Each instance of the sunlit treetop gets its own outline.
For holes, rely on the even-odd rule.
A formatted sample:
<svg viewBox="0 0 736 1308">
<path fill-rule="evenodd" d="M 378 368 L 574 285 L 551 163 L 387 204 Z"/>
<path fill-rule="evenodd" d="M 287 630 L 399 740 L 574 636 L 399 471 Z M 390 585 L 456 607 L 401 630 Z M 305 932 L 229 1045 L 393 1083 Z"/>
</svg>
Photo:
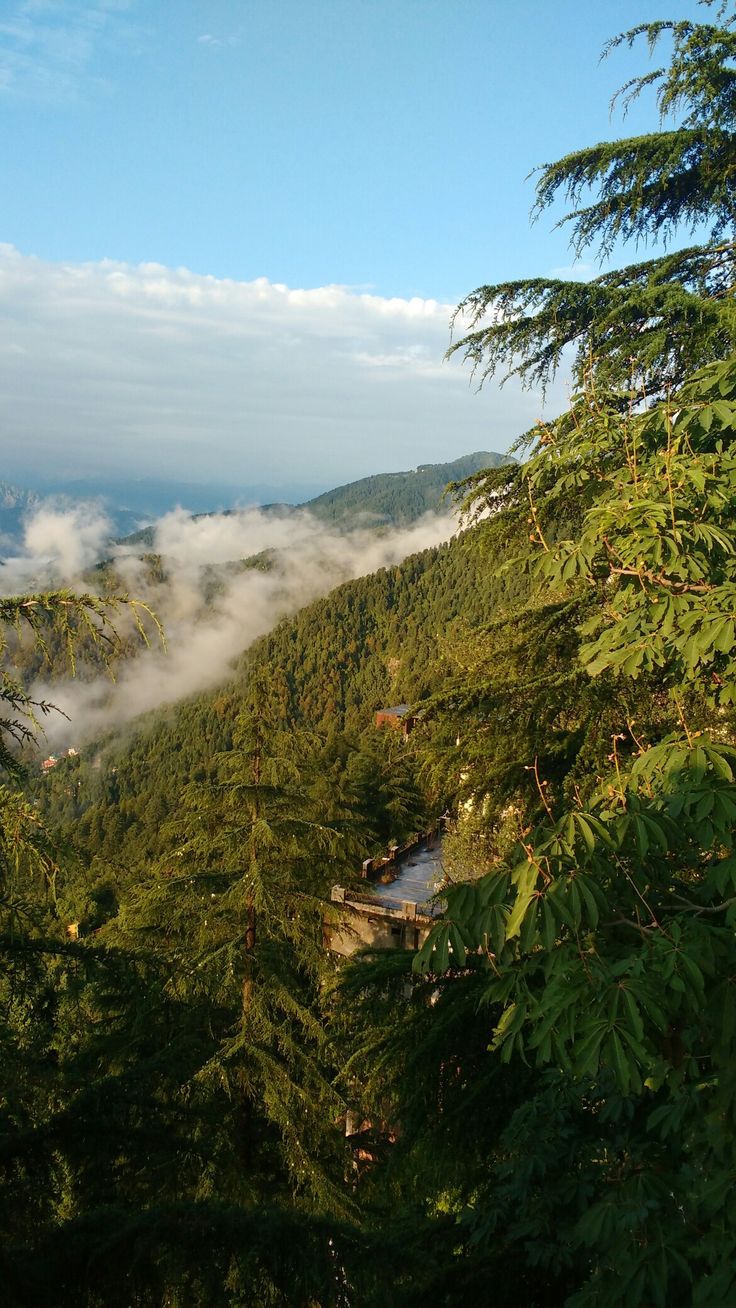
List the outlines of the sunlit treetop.
<svg viewBox="0 0 736 1308">
<path fill-rule="evenodd" d="M 641 25 L 611 39 L 603 54 L 644 37 L 652 54 L 666 35 L 672 39 L 671 62 L 627 81 L 615 98 L 626 106 L 647 88 L 656 87 L 661 130 L 581 149 L 541 168 L 533 214 L 538 217 L 562 196 L 570 206 L 557 225 L 571 228 L 571 244 L 576 255 L 593 248 L 601 259 L 609 256 L 618 241 L 672 243 L 678 232 L 705 233 L 705 242 L 602 274 L 588 283 L 541 278 L 479 287 L 460 304 L 459 312 L 470 317 L 471 331 L 450 348 L 462 351 L 483 380 L 498 371 L 521 376 L 527 383 L 546 385 L 557 370 L 566 346 L 576 346 L 577 379 L 594 358 L 607 383 L 626 387 L 632 382 L 646 394 L 656 396 L 691 370 L 729 353 L 736 340 L 733 307 L 736 179 L 736 17 L 731 6 L 720 6 L 714 23 L 662 22 Z M 680 123 L 665 129 L 665 121 L 680 113 Z"/>
<path fill-rule="evenodd" d="M 621 100 L 625 108 L 648 87 L 656 85 L 661 124 L 685 110 L 680 124 L 670 129 L 584 148 L 542 168 L 534 213 L 540 214 L 562 193 L 574 206 L 559 222 L 572 224 L 572 245 L 577 254 L 595 245 L 602 256 L 610 253 L 617 239 L 646 241 L 671 237 L 680 226 L 692 231 L 704 223 L 714 241 L 733 230 L 736 151 L 736 66 L 735 15 L 726 16 L 721 6 L 722 25 L 664 21 L 640 25 L 610 40 L 603 55 L 625 44 L 631 47 L 639 37 L 645 37 L 652 54 L 665 33 L 672 36 L 672 62 L 626 82 L 613 101 Z M 596 188 L 599 196 L 591 203 L 584 203 L 587 188 Z"/>
</svg>

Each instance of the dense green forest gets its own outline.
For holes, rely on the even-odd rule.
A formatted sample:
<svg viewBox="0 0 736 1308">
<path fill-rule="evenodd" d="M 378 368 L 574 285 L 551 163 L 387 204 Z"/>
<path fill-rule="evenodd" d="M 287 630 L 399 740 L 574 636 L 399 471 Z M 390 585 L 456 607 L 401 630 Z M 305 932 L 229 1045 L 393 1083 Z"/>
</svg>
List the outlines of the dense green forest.
<svg viewBox="0 0 736 1308">
<path fill-rule="evenodd" d="M 406 525 L 427 512 L 440 511 L 449 504 L 444 494 L 448 485 L 483 469 L 501 466 L 510 459 L 488 452 L 475 452 L 448 463 L 422 465 L 411 471 L 375 475 L 326 492 L 302 505 L 323 521 L 348 526 L 367 518 L 399 526 Z"/>
<path fill-rule="evenodd" d="M 114 867 L 117 882 L 123 847 L 126 876 L 139 874 L 177 838 L 165 825 L 165 815 L 176 809 L 185 785 L 216 776 L 218 755 L 232 749 L 233 732 L 249 688 L 257 683 L 270 715 L 283 726 L 316 733 L 355 769 L 365 753 L 375 766 L 376 755 L 388 752 L 402 757 L 401 767 L 419 773 L 416 755 L 373 729 L 374 711 L 382 705 L 423 700 L 453 679 L 469 631 L 479 626 L 497 601 L 502 585 L 492 577 L 474 537 L 492 537 L 496 525 L 487 524 L 444 545 L 411 557 L 398 566 L 346 584 L 285 620 L 244 654 L 234 680 L 222 689 L 179 705 L 175 714 L 154 714 L 121 739 L 94 746 L 35 780 L 29 789 L 43 814 L 77 852 L 87 868 Z M 405 834 L 380 828 L 380 840 Z"/>
<path fill-rule="evenodd" d="M 459 477 L 467 529 L 452 543 L 337 590 L 278 626 L 245 654 L 231 683 L 61 765 L 46 779 L 24 777 L 21 759 L 39 714 L 12 662 L 19 626 L 57 650 L 91 643 L 98 660 L 127 653 L 126 604 L 60 593 L 3 601 L 3 726 L 0 1140 L 3 1193 L 0 1269 L 7 1304 L 137 1308 L 498 1304 L 581 1308 L 722 1307 L 736 1298 L 734 1067 L 736 1063 L 736 684 L 733 655 L 736 614 L 736 374 L 732 162 L 736 152 L 736 18 L 727 4 L 697 23 L 653 23 L 616 39 L 664 53 L 662 66 L 627 83 L 626 96 L 655 87 L 663 120 L 650 134 L 585 148 L 540 171 L 538 210 L 564 195 L 576 250 L 634 247 L 639 261 L 586 283 L 538 280 L 480 287 L 463 304 L 476 318 L 457 348 L 484 377 L 500 368 L 544 381 L 573 346 L 575 390 L 567 411 L 519 439 L 519 460 Z M 385 949 L 340 964 L 321 945 L 330 885 L 353 878 L 362 858 L 450 808 L 453 818 L 445 846 L 444 910 L 419 952 Z M 409 736 L 373 728 L 373 711 L 384 703 L 412 703 L 418 724 Z M 641 262 L 641 245 L 665 233 L 669 249 Z M 344 1131 L 347 1113 L 362 1125 L 357 1140 Z M 673 248 L 682 231 L 701 244 Z"/>
</svg>

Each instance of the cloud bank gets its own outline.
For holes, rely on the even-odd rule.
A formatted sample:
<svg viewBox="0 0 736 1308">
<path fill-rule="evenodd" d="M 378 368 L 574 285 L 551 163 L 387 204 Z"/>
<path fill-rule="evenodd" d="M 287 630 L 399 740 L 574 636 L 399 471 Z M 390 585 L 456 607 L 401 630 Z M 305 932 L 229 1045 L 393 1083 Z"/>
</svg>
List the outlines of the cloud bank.
<svg viewBox="0 0 736 1308">
<path fill-rule="evenodd" d="M 167 648 L 154 644 L 120 669 L 114 684 L 106 675 L 93 680 L 39 681 L 34 687 L 34 696 L 54 703 L 70 720 L 52 714 L 44 724 L 49 745 L 82 744 L 147 712 L 226 682 L 235 657 L 280 620 L 344 581 L 400 562 L 404 557 L 450 538 L 457 525 L 453 517 L 430 514 L 407 528 L 396 530 L 359 529 L 345 535 L 323 525 L 307 511 L 277 517 L 256 508 L 194 520 L 179 509 L 163 517 L 156 526 L 154 550 L 161 555 L 166 575 L 164 583 L 155 581 L 145 560 L 129 547 L 119 547 L 113 562 L 127 592 L 151 604 L 165 627 Z M 3 592 L 60 585 L 89 590 L 91 580 L 79 577 L 79 566 L 88 566 L 107 535 L 108 523 L 84 509 L 57 510 L 43 505 L 27 521 L 23 556 L 7 563 L 0 573 Z M 222 568 L 265 551 L 273 551 L 269 570 Z"/>
<path fill-rule="evenodd" d="M 475 449 L 503 450 L 542 413 L 542 397 L 511 382 L 502 390 L 489 384 L 478 397 L 467 372 L 457 361 L 444 362 L 452 306 L 429 299 L 387 298 L 338 286 L 296 289 L 261 278 L 245 283 L 152 264 L 130 266 L 110 261 L 86 264 L 52 264 L 0 245 L 0 394 L 4 415 L 5 477 L 28 482 L 35 468 L 57 478 L 124 475 L 208 482 L 232 480 L 234 500 L 242 487 L 287 480 L 326 487 L 370 474 L 452 459 Z"/>
</svg>

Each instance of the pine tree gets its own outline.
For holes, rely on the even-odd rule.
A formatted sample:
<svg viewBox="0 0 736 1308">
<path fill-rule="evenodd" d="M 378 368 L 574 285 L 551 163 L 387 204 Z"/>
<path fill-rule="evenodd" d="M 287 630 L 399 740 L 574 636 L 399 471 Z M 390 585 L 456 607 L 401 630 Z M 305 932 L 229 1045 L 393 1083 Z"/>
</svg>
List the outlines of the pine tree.
<svg viewBox="0 0 736 1308">
<path fill-rule="evenodd" d="M 257 1195 L 262 1186 L 273 1198 L 275 1178 L 284 1194 L 301 1189 L 335 1202 L 336 1195 L 319 1159 L 332 1122 L 341 1108 L 319 1063 L 330 1063 L 318 1010 L 323 962 L 321 925 L 324 901 L 341 865 L 338 834 L 314 808 L 299 771 L 308 765 L 309 742 L 294 734 L 269 730 L 262 715 L 244 714 L 237 728 L 233 751 L 222 757 L 219 781 L 189 786 L 175 826 L 180 838 L 155 878 L 130 891 L 111 930 L 114 938 L 153 950 L 170 970 L 174 993 L 214 1006 L 212 1050 L 197 1075 L 197 1083 L 224 1097 L 221 1110 L 240 1113 L 237 1148 L 244 1154 L 237 1185 Z M 224 1140 L 226 1151 L 237 1146 Z"/>
<path fill-rule="evenodd" d="M 625 105 L 648 87 L 656 87 L 662 126 L 659 131 L 584 148 L 541 168 L 534 215 L 544 214 L 560 194 L 573 206 L 559 223 L 570 225 L 575 255 L 596 246 L 601 257 L 611 254 L 620 240 L 645 244 L 659 239 L 669 244 L 683 233 L 706 233 L 705 243 L 675 250 L 583 282 L 539 278 L 479 287 L 462 302 L 457 313 L 470 316 L 474 328 L 450 348 L 463 353 L 484 380 L 503 367 L 530 383 L 546 384 L 557 370 L 566 347 L 575 346 L 577 384 L 592 361 L 600 384 L 628 390 L 633 380 L 638 391 L 655 397 L 694 369 L 729 353 L 736 341 L 733 301 L 735 274 L 733 163 L 736 159 L 735 22 L 729 3 L 719 7 L 715 23 L 659 22 L 642 24 L 611 40 L 605 52 L 646 39 L 651 54 L 663 40 L 672 40 L 670 63 L 629 81 L 620 92 Z M 664 125 L 678 114 L 676 126 Z"/>
<path fill-rule="evenodd" d="M 493 367 L 521 346 L 523 368 L 534 367 L 533 349 L 553 347 L 581 334 L 580 387 L 568 412 L 533 434 L 526 464 L 465 483 L 469 512 L 494 515 L 481 535 L 506 542 L 505 577 L 525 573 L 528 591 L 463 652 L 455 685 L 427 709 L 454 729 L 457 791 L 473 803 L 473 825 L 482 835 L 483 866 L 445 887 L 446 911 L 419 954 L 411 1004 L 396 1020 L 364 1014 L 358 1056 L 385 1075 L 373 1092 L 440 1162 L 425 1175 L 419 1212 L 402 1188 L 419 1159 L 402 1140 L 387 1174 L 416 1248 L 429 1238 L 439 1242 L 451 1271 L 430 1268 L 425 1295 L 481 1294 L 491 1278 L 501 1303 L 564 1304 L 580 1308 L 731 1302 L 736 1288 L 736 1253 L 729 1216 L 736 1148 L 733 1076 L 736 1002 L 733 934 L 736 747 L 734 685 L 736 363 L 729 331 L 733 51 L 730 18 L 723 27 L 689 24 L 642 29 L 653 39 L 673 31 L 673 65 L 660 74 L 662 109 L 687 106 L 681 130 L 581 152 L 544 171 L 538 196 L 543 207 L 561 186 L 569 186 L 578 241 L 651 236 L 658 223 L 708 222 L 711 242 L 702 252 L 724 274 L 720 340 L 705 300 L 719 288 L 699 288 L 705 314 L 690 341 L 665 334 L 676 321 L 637 293 L 640 271 L 622 273 L 619 323 L 593 284 L 588 322 L 571 312 L 553 340 L 547 318 L 498 322 L 464 343 L 475 363 Z M 350 986 L 380 995 L 382 964 L 358 963 Z M 650 290 L 658 276 L 680 276 L 675 255 L 641 272 Z M 455 1089 L 478 1112 L 455 1116 Z M 579 200 L 588 184 L 598 189 L 590 205 Z M 641 308 L 640 332 L 624 303 Z"/>
</svg>

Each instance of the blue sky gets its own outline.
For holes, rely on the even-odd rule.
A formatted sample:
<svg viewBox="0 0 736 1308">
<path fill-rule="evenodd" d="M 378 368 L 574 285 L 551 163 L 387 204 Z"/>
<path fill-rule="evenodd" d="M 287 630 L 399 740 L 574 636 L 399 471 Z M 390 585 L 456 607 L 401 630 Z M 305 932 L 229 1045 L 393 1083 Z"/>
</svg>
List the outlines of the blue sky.
<svg viewBox="0 0 736 1308">
<path fill-rule="evenodd" d="M 598 139 L 646 130 L 657 123 L 650 100 L 611 122 L 608 101 L 619 83 L 648 66 L 644 47 L 597 62 L 605 38 L 662 10 L 641 0 L 190 0 L 2 0 L 0 7 L 0 95 L 4 159 L 0 304 L 8 348 L 0 354 L 0 397 L 10 418 L 7 467 L 29 480 L 34 460 L 71 477 L 85 467 L 162 476 L 175 460 L 178 476 L 217 480 L 212 463 L 230 460 L 238 484 L 278 481 L 285 468 L 310 487 L 483 448 L 502 448 L 541 411 L 541 399 L 509 388 L 476 396 L 453 367 L 438 368 L 447 339 L 448 306 L 483 281 L 549 273 L 571 263 L 566 237 L 547 215 L 530 227 L 531 168 Z M 703 15 L 695 0 L 672 0 L 666 12 L 676 17 Z M 283 289 L 314 291 L 308 307 Z M 346 287 L 331 303 L 326 287 Z M 563 403 L 564 381 L 550 403 Z"/>
</svg>

